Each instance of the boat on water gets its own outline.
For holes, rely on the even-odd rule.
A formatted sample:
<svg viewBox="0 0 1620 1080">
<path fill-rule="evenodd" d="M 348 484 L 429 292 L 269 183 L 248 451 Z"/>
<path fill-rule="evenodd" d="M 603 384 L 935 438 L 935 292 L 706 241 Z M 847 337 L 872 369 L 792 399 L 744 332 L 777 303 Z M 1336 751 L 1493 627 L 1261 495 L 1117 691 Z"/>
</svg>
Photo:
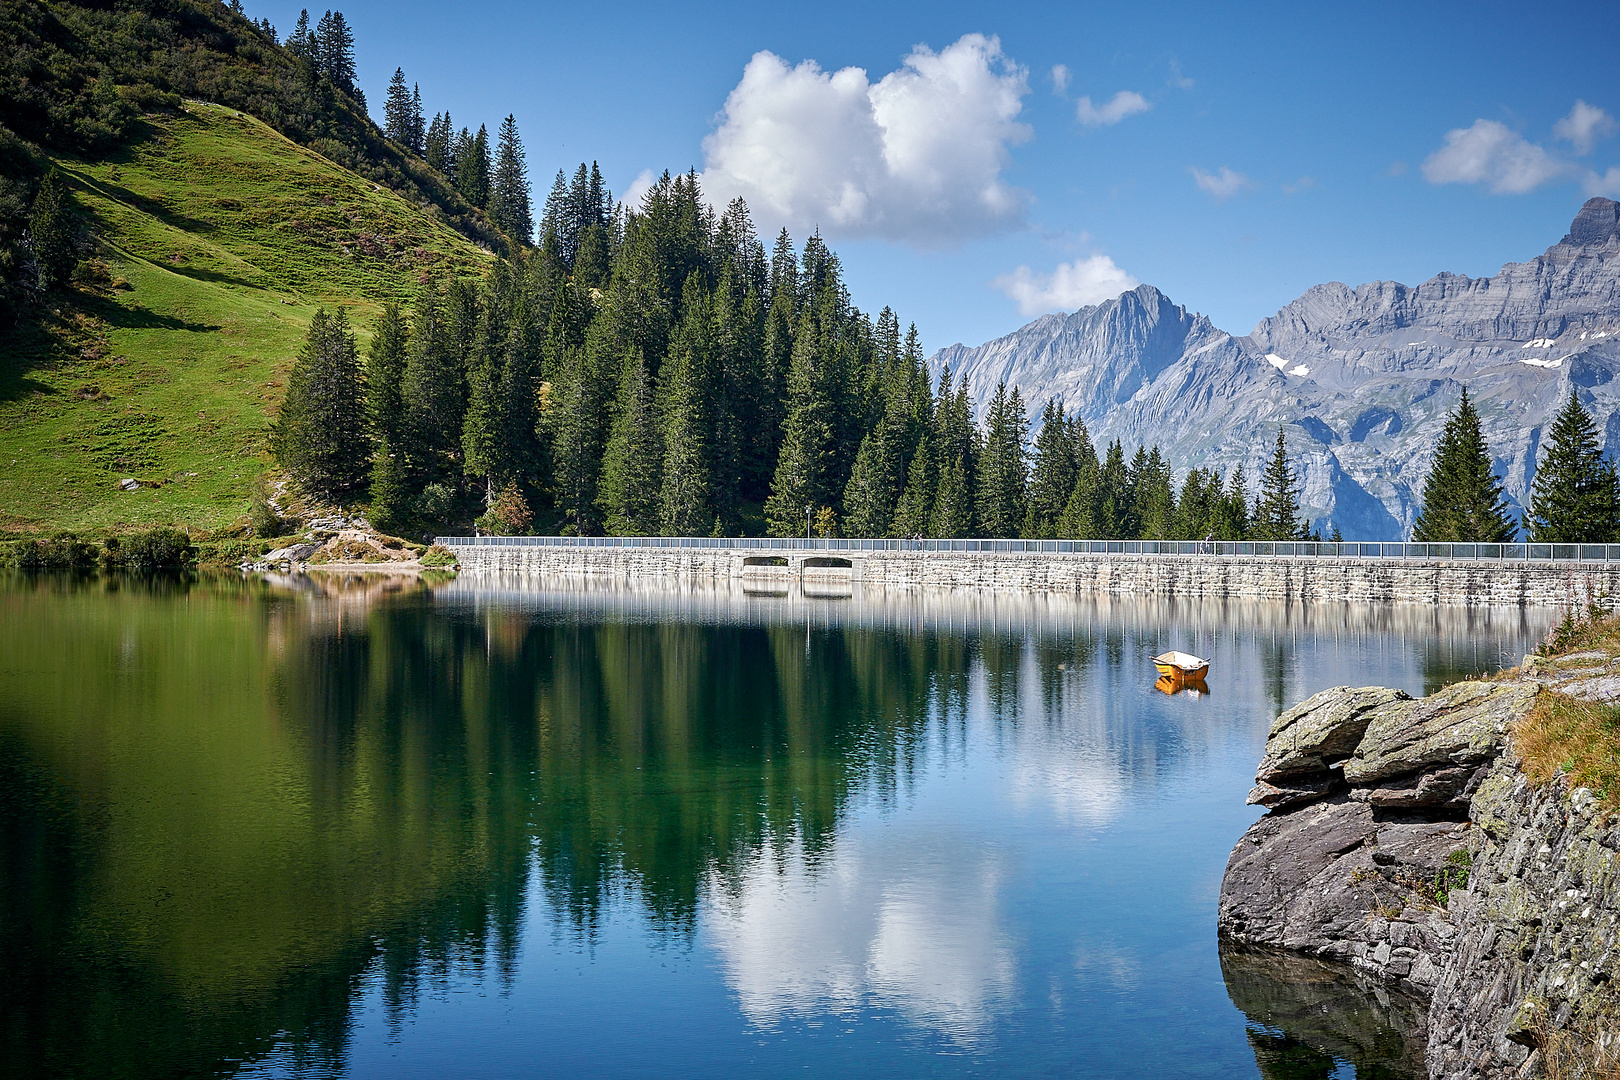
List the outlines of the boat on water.
<svg viewBox="0 0 1620 1080">
<path fill-rule="evenodd" d="M 1153 663 L 1162 676 L 1186 681 L 1203 680 L 1207 675 L 1210 661 L 1185 652 L 1169 651 L 1153 657 Z"/>
<path fill-rule="evenodd" d="M 1154 689 L 1171 696 L 1184 693 L 1191 698 L 1201 698 L 1210 695 L 1207 683 L 1201 679 L 1192 679 L 1160 675 L 1154 685 Z"/>
</svg>

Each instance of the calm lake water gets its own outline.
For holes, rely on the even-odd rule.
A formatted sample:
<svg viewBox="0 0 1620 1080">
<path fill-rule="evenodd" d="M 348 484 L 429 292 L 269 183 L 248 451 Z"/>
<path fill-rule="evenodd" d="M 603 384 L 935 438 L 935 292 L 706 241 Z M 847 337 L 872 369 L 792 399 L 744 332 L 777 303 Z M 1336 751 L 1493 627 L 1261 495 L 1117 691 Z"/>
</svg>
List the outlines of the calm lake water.
<svg viewBox="0 0 1620 1080">
<path fill-rule="evenodd" d="M 1329 969 L 1268 958 L 1220 957 L 1213 927 L 1226 855 L 1258 811 L 1243 804 L 1269 723 L 1279 709 L 1332 684 L 1388 684 L 1421 694 L 1459 676 L 1512 664 L 1545 630 L 1553 613 L 943 594 L 877 597 L 607 588 L 484 577 L 440 585 L 299 579 L 178 583 L 12 577 L 0 585 L 0 1071 L 13 1076 L 738 1076 L 1393 1077 L 1410 1067 L 1401 1002 L 1379 1003 Z M 1171 647 L 1213 657 L 1207 695 L 1159 693 L 1147 654 Z"/>
</svg>

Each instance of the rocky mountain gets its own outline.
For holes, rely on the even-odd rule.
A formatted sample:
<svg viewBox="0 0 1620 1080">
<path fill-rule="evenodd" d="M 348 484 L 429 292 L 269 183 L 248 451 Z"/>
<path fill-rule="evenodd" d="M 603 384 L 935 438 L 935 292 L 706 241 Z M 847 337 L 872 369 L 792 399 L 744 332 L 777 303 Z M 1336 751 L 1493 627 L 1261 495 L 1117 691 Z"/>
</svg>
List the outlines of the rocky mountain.
<svg viewBox="0 0 1620 1080">
<path fill-rule="evenodd" d="M 1020 387 L 1036 420 L 1047 398 L 1056 396 L 1085 419 L 1095 438 L 1160 445 L 1175 468 L 1244 466 L 1254 476 L 1283 424 L 1303 477 L 1303 507 L 1325 532 L 1338 524 L 1347 540 L 1406 538 L 1443 424 L 1465 385 L 1475 399 L 1507 493 L 1517 507 L 1527 496 L 1543 429 L 1573 389 L 1600 423 L 1611 455 L 1620 450 L 1620 203 L 1597 197 L 1583 205 L 1565 237 L 1541 255 L 1480 280 L 1445 272 L 1417 286 L 1381 281 L 1354 288 L 1336 282 L 1314 287 L 1243 337 L 1233 337 L 1146 285 L 1100 305 L 1044 317 L 976 349 L 953 344 L 930 361 L 967 376 L 981 406 L 1001 380 Z"/>
</svg>

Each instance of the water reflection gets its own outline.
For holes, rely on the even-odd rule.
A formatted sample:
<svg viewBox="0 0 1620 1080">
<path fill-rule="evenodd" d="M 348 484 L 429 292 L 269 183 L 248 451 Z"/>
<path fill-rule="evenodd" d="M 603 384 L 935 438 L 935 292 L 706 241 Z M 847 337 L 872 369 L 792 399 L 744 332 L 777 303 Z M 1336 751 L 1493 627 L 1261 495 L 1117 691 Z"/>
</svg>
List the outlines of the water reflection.
<svg viewBox="0 0 1620 1080">
<path fill-rule="evenodd" d="M 480 1014 L 454 992 L 469 985 L 516 996 L 537 985 L 561 996 L 530 1022 L 554 1047 L 598 1046 L 644 1001 L 658 949 L 713 956 L 719 988 L 693 981 L 695 1047 L 674 1071 L 706 1071 L 729 1052 L 760 1069 L 758 1033 L 776 1033 L 783 1069 L 803 1058 L 822 1019 L 888 1017 L 950 1052 L 1006 1069 L 1074 1067 L 1080 1017 L 1109 1018 L 1120 1046 L 1086 1052 L 1098 1073 L 1180 1046 L 1226 1070 L 1242 1042 L 1210 992 L 1192 1009 L 1161 974 L 1181 967 L 1216 990 L 1210 881 L 1243 821 L 1242 799 L 1271 708 L 1338 681 L 1394 681 L 1411 689 L 1511 657 L 1542 624 L 1517 612 L 869 592 L 832 600 L 794 589 L 763 596 L 728 587 L 536 586 L 522 579 L 303 578 L 159 582 L 31 577 L 0 581 L 0 1061 L 17 1075 L 220 1075 L 255 1061 L 272 1071 L 378 1072 L 387 1039 L 404 1040 L 426 1011 L 450 1010 L 448 1045 Z M 647 929 L 621 974 L 601 974 L 606 1010 L 572 1002 L 544 959 L 624 948 L 626 919 Z M 1155 694 L 1149 654 L 1172 647 L 1216 658 L 1214 696 Z M 891 1037 L 843 1043 L 867 1068 L 918 1071 Z M 1184 1031 L 1148 1052 L 1144 1019 L 1175 1003 Z M 484 1043 L 490 1073 L 534 1060 L 509 1033 L 510 1061 Z M 368 1027 L 373 1006 L 388 1019 L 382 1050 Z"/>
</svg>

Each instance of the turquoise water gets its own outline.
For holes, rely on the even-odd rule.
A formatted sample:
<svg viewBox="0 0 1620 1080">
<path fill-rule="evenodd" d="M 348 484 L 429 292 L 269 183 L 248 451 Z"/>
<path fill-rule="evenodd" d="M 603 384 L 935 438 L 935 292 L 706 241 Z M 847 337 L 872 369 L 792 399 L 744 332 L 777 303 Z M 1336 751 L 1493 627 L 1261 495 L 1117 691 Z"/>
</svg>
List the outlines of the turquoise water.
<svg viewBox="0 0 1620 1080">
<path fill-rule="evenodd" d="M 1462 675 L 1512 664 L 1545 629 L 1551 614 L 932 594 L 912 597 L 546 586 L 498 577 L 429 587 L 383 580 L 156 583 L 17 577 L 0 588 L 0 849 L 6 877 L 0 907 L 0 1052 L 11 1075 L 202 1076 L 1400 1076 L 1411 1061 L 1396 1018 L 1358 1013 L 1363 994 L 1326 976 L 1220 958 L 1213 927 L 1225 857 L 1257 812 L 1242 802 L 1277 709 L 1329 685 L 1380 683 L 1422 693 Z M 1206 694 L 1158 692 L 1147 655 L 1171 647 L 1212 657 Z"/>
</svg>

